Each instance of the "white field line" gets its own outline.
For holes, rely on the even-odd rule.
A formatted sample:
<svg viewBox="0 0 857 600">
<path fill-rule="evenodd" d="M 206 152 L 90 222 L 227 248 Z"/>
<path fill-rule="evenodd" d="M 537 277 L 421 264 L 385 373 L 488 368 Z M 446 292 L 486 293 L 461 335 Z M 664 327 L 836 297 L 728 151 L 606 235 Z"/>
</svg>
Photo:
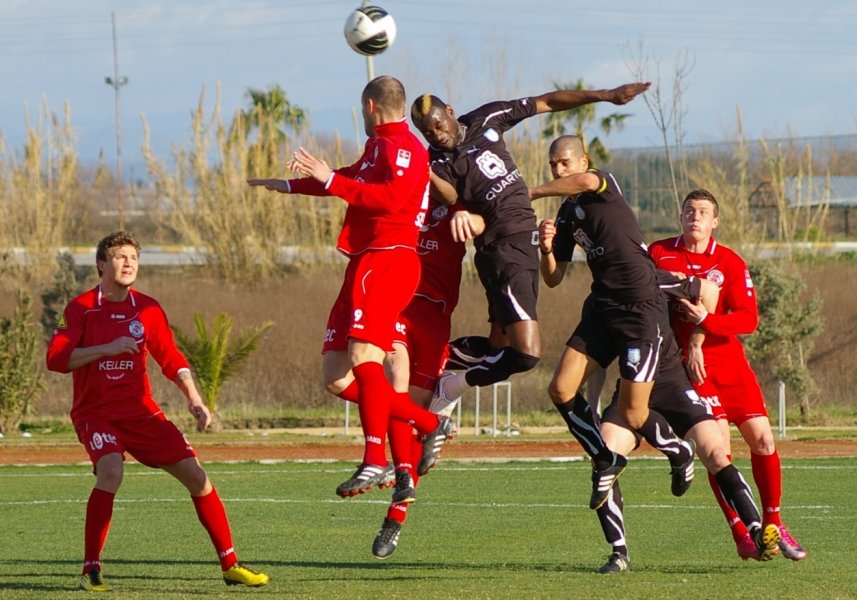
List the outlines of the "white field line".
<svg viewBox="0 0 857 600">
<path fill-rule="evenodd" d="M 588 505 L 572 503 L 506 502 L 474 502 L 432 501 L 421 501 L 421 506 L 457 507 L 491 509 L 516 508 L 529 509 L 587 509 Z M 224 503 L 277 504 L 291 505 L 304 504 L 329 504 L 344 505 L 348 504 L 389 505 L 389 500 L 352 499 L 346 502 L 341 499 L 320 499 L 310 498 L 304 499 L 282 498 L 223 498 Z M 51 499 L 44 500 L 0 501 L 0 506 L 86 505 L 87 499 Z M 698 510 L 712 510 L 712 503 L 698 504 L 683 503 L 681 504 L 633 504 L 632 509 L 671 510 L 675 509 Z M 114 502 L 118 505 L 174 503 L 186 503 L 188 498 L 175 498 L 118 499 Z M 833 505 L 796 505 L 787 507 L 791 510 L 833 511 Z M 853 519 L 850 517 L 838 517 L 844 519 Z"/>
</svg>

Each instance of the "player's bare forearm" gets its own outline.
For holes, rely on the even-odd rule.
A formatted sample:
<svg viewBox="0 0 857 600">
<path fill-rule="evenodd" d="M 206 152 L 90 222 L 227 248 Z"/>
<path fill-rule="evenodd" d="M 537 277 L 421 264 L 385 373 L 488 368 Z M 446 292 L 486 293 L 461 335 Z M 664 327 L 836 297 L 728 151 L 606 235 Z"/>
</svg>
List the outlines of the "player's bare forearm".
<svg viewBox="0 0 857 600">
<path fill-rule="evenodd" d="M 290 187 L 287 180 L 279 179 L 248 179 L 247 182 L 250 186 L 254 187 L 261 186 L 268 190 L 283 193 L 290 193 Z"/>
<path fill-rule="evenodd" d="M 558 178 L 530 189 L 530 196 L 532 200 L 544 197 L 557 196 L 574 196 L 583 192 L 596 190 L 600 183 L 599 177 L 593 173 L 585 172 Z"/>
<path fill-rule="evenodd" d="M 636 82 L 627 84 L 611 89 L 585 90 L 559 90 L 543 94 L 535 97 L 536 113 L 555 112 L 569 110 L 587 104 L 604 101 L 619 105 L 627 104 L 638 95 L 648 90 L 651 84 L 647 82 Z"/>
<path fill-rule="evenodd" d="M 211 415 L 196 387 L 191 373 L 189 369 L 185 368 L 179 370 L 175 380 L 176 384 L 188 401 L 188 410 L 193 415 L 197 422 L 197 428 L 200 432 L 204 430 L 211 424 Z"/>
</svg>

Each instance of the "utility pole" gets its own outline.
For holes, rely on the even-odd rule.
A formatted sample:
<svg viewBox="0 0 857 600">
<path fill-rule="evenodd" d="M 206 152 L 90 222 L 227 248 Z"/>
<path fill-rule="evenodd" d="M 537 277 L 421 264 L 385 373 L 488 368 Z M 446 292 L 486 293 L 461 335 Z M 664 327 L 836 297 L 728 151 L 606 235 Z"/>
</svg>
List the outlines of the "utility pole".
<svg viewBox="0 0 857 600">
<path fill-rule="evenodd" d="M 367 72 L 367 77 L 368 77 L 367 81 L 371 81 L 374 77 L 374 65 L 373 56 L 367 54 L 366 58 Z M 369 0 L 362 0 L 362 6 L 364 7 L 369 5 Z"/>
<path fill-rule="evenodd" d="M 115 123 L 116 145 L 116 173 L 118 188 L 119 229 L 124 229 L 125 223 L 124 180 L 122 165 L 121 148 L 120 103 L 120 87 L 128 83 L 128 78 L 124 76 L 119 77 L 118 70 L 117 39 L 116 30 L 115 12 L 111 12 L 113 51 L 113 67 L 114 65 L 113 77 L 109 76 L 105 77 L 105 83 L 113 87 L 115 99 Z"/>
</svg>

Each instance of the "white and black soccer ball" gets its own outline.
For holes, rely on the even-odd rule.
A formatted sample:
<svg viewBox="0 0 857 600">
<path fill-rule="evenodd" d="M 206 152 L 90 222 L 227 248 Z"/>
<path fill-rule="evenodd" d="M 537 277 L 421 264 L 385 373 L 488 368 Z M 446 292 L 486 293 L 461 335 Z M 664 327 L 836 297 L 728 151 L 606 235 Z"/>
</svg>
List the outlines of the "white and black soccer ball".
<svg viewBox="0 0 857 600">
<path fill-rule="evenodd" d="M 388 49 L 394 42 L 396 35 L 396 25 L 394 19 L 382 8 L 372 5 L 366 5 L 355 9 L 349 16 L 345 23 L 344 30 L 344 36 L 349 46 L 355 51 L 363 55 L 377 55 Z"/>
</svg>

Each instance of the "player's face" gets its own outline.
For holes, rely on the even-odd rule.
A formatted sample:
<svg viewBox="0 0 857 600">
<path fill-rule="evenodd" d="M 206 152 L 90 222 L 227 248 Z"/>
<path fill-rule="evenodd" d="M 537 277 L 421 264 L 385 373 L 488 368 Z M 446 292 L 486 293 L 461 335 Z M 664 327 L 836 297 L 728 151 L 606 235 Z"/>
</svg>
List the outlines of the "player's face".
<svg viewBox="0 0 857 600">
<path fill-rule="evenodd" d="M 682 232 L 684 236 L 696 242 L 701 241 L 707 241 L 719 224 L 719 218 L 715 214 L 715 207 L 710 201 L 702 199 L 694 199 L 686 202 L 682 210 L 681 219 Z"/>
<path fill-rule="evenodd" d="M 586 172 L 588 165 L 588 160 L 586 156 L 575 156 L 571 149 L 566 150 L 550 156 L 549 164 L 553 178 L 556 179 L 579 173 Z"/>
<path fill-rule="evenodd" d="M 418 127 L 423 136 L 430 145 L 437 148 L 449 151 L 454 149 L 461 141 L 460 132 L 460 125 L 454 117 L 454 114 L 448 106 L 446 110 L 434 110 L 422 120 Z"/>
<path fill-rule="evenodd" d="M 118 247 L 109 250 L 107 260 L 99 263 L 102 270 L 102 283 L 123 288 L 128 288 L 135 282 L 138 271 L 138 251 L 132 246 L 127 245 Z"/>
</svg>

